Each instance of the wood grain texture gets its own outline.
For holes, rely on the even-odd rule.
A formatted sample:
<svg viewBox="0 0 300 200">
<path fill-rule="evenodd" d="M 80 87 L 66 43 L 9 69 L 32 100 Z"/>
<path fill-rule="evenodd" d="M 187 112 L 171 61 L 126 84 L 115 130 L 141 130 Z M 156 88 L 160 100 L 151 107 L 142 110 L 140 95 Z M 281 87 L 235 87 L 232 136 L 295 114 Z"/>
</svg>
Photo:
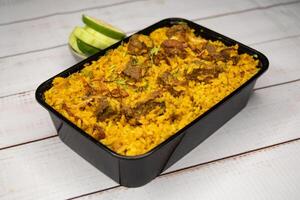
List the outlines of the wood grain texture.
<svg viewBox="0 0 300 200">
<path fill-rule="evenodd" d="M 0 59 L 0 97 L 34 89 L 43 81 L 76 63 L 76 61 L 70 53 L 67 46 L 63 46 L 54 49 L 22 55 L 15 57 Z M 274 7 L 266 10 L 257 10 L 237 15 L 219 17 L 215 19 L 211 19 L 196 21 L 202 24 L 209 25 L 218 24 L 218 26 L 211 27 L 219 29 L 224 26 L 224 34 L 231 36 L 248 44 L 260 42 L 300 34 L 300 26 L 293 26 L 285 32 L 278 31 L 279 27 L 278 23 L 273 22 L 274 18 L 283 19 L 290 24 L 299 24 L 291 16 L 286 18 L 284 13 L 278 11 L 278 7 Z M 299 58 L 293 55 L 299 51 L 299 38 L 292 38 L 288 40 L 275 41 L 261 45 L 254 45 L 254 49 L 258 46 L 261 51 L 266 52 L 271 61 L 271 66 L 269 71 L 273 71 L 274 66 L 278 71 L 286 71 L 287 76 L 284 76 L 280 73 L 273 73 L 272 76 L 273 83 L 280 81 L 296 79 L 300 77 L 300 71 L 296 63 L 299 63 Z M 300 7 L 300 4 L 283 6 L 289 13 L 295 12 L 295 16 L 300 16 L 300 12 L 296 12 Z M 260 81 L 259 86 L 265 86 L 272 83 L 269 79 L 267 83 Z M 265 25 L 261 24 L 255 25 L 254 21 L 262 21 L 266 24 L 274 24 L 272 25 Z M 278 59 L 278 53 L 285 58 L 285 63 Z M 225 28 L 224 24 L 234 24 L 236 27 Z M 288 69 L 282 64 L 290 63 Z M 253 21 L 244 23 L 249 17 Z M 251 25 L 251 29 L 247 29 L 247 25 Z M 237 32 L 237 27 L 240 27 L 241 31 Z M 291 68 L 294 73 L 288 73 Z M 281 44 L 285 46 L 285 49 L 281 48 Z M 272 51 L 276 47 L 276 54 Z"/>
<path fill-rule="evenodd" d="M 53 1 L 53 3 L 49 3 L 48 1 L 44 0 L 31 0 L 23 1 L 11 0 L 6 1 L 0 1 L 0 11 L 1 15 L 0 22 L 0 26 L 9 25 L 16 23 L 21 23 L 25 21 L 31 21 L 35 20 L 54 16 L 80 12 L 87 10 L 106 8 L 112 7 L 119 4 L 125 4 L 132 1 L 128 0 L 103 0 L 99 1 L 95 0 L 76 1 L 70 0 L 65 0 Z M 13 15 L 10 13 L 13 11 Z"/>
<path fill-rule="evenodd" d="M 15 0 L 9 0 L 7 1 L 0 1 L 0 12 L 2 15 L 0 21 L 0 25 L 7 25 L 15 23 L 20 23 L 25 20 L 27 21 L 31 20 L 35 20 L 41 18 L 45 18 L 57 15 L 62 15 L 71 13 L 75 13 L 83 11 L 96 9 L 104 7 L 112 7 L 118 4 L 125 4 L 131 0 L 103 0 L 99 1 L 95 0 L 76 1 L 66 0 L 55 1 L 51 4 L 47 4 L 48 1 L 34 0 L 28 0 L 24 2 Z M 277 0 L 265 0 L 261 1 L 256 1 L 255 3 L 261 6 L 266 6 L 282 2 L 283 1 Z M 11 15 L 11 11 L 14 11 L 14 15 Z M 46 3 L 48 7 L 44 7 Z"/>
<path fill-rule="evenodd" d="M 0 104 L 0 143 L 0 149 L 5 147 L 38 139 L 50 136 L 56 135 L 56 131 L 52 123 L 49 115 L 47 111 L 37 104 L 34 97 L 34 92 L 22 94 L 13 97 L 1 99 Z"/>
<path fill-rule="evenodd" d="M 113 186 L 115 183 L 72 151 L 57 138 L 53 138 L 45 141 L 41 141 L 30 145 L 24 145 L 17 147 L 0 151 L 0 175 L 1 179 L 0 184 L 0 199 L 64 199 L 75 195 L 79 195 L 88 191 L 93 191 L 99 188 L 104 188 Z"/>
<path fill-rule="evenodd" d="M 300 154 L 300 140 L 291 143 L 252 153 L 217 162 L 162 176 L 156 179 L 148 185 L 138 188 L 130 189 L 122 187 L 94 194 L 77 199 L 95 199 L 99 200 L 128 199 L 136 200 L 142 198 L 146 200 L 159 199 L 163 200 L 168 199 L 178 200 L 185 199 L 203 199 L 207 200 L 226 199 L 237 200 L 244 199 L 259 200 L 263 199 L 270 200 L 280 200 L 284 199 L 295 200 L 299 199 L 300 195 L 299 191 L 300 185 L 300 174 L 298 168 L 300 161 L 299 152 Z"/>
<path fill-rule="evenodd" d="M 269 69 L 264 76 L 261 77 L 257 82 L 256 87 L 265 87 L 274 84 L 282 83 L 300 78 L 300 69 L 299 65 L 300 61 L 299 55 L 300 49 L 300 34 L 298 37 L 290 38 L 271 42 L 261 43 L 263 44 L 252 45 L 252 47 L 264 53 L 269 59 L 270 65 Z"/>
<path fill-rule="evenodd" d="M 164 18 L 178 16 L 190 19 L 205 17 L 218 14 L 232 12 L 248 8 L 260 7 L 259 3 L 250 0 L 242 1 L 234 0 L 230 0 L 218 2 L 218 6 L 213 2 L 204 0 L 200 1 L 162 0 L 155 0 L 151 1 L 146 1 L 129 3 L 101 9 L 92 10 L 64 15 L 56 15 L 51 17 L 20 23 L 4 26 L 0 26 L 0 36 L 6 36 L 10 39 L 0 41 L 0 57 L 16 54 L 36 49 L 48 48 L 48 47 L 66 43 L 67 38 L 73 27 L 80 24 L 81 13 L 85 13 L 97 17 L 113 24 L 127 31 L 138 30 Z M 199 11 L 199 8 L 206 8 L 204 9 Z M 286 0 L 282 0 L 281 2 L 287 2 Z"/>
<path fill-rule="evenodd" d="M 99 190 L 117 185 L 97 170 L 92 167 L 68 148 L 56 138 L 52 138 L 46 140 L 3 150 L 0 151 L 0 175 L 1 179 L 0 184 L 0 193 L 4 199 L 32 198 L 57 199 L 64 199 Z M 275 143 L 300 137 L 300 92 L 300 82 L 297 82 L 263 90 L 258 90 L 250 100 L 249 105 L 239 114 L 207 140 L 168 170 L 168 172 L 196 164 L 202 163 L 270 145 Z M 26 180 L 26 188 L 23 181 Z"/>
</svg>

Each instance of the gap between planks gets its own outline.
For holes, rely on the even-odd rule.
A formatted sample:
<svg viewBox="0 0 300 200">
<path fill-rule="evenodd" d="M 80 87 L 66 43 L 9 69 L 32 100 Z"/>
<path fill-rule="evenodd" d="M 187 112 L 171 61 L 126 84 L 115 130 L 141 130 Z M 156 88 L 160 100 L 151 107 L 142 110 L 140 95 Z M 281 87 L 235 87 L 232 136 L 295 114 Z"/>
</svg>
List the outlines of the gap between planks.
<svg viewBox="0 0 300 200">
<path fill-rule="evenodd" d="M 252 8 L 242 10 L 238 11 L 235 11 L 213 15 L 199 18 L 191 19 L 191 21 L 195 21 L 195 22 L 203 20 L 210 19 L 227 16 L 232 15 L 240 14 L 249 12 L 257 10 L 264 10 L 276 7 L 291 5 L 300 3 L 300 1 L 291 1 L 293 2 L 279 3 L 275 4 L 266 6 L 260 6 Z M 0 59 L 2 59 L 19 56 L 21 55 L 39 52 L 42 51 L 46 51 L 52 49 L 53 49 L 68 45 L 66 44 L 68 43 L 63 43 L 65 44 L 61 44 L 50 47 L 38 49 L 22 52 L 16 54 L 12 54 L 3 56 L 0 57 Z M 126 34 L 130 34 L 139 31 L 137 30 L 134 30 L 126 32 Z M 287 36 L 290 37 L 299 37 L 300 35 L 295 35 L 297 36 Z M 133 1 L 131 2 L 140 2 L 137 0 Z M 121 4 L 115 3 L 116 5 L 120 5 Z M 126 2 L 129 3 L 130 3 L 130 1 Z M 73 13 L 71 10 L 70 13 Z M 273 40 L 276 41 L 276 40 L 277 39 Z M 148 0 L 143 0 L 146 1 Z M 1 27 L 1 23 L 0 25 Z"/>
<path fill-rule="evenodd" d="M 187 167 L 186 167 L 169 172 L 160 175 L 156 178 L 160 177 L 164 177 L 167 176 L 193 169 L 201 166 L 210 165 L 220 162 L 241 157 L 247 156 L 251 154 L 255 154 L 258 153 L 262 151 L 269 150 L 274 148 L 278 148 L 279 146 L 286 145 L 299 141 L 300 141 L 300 138 L 297 138 L 274 144 L 259 148 L 251 150 L 236 154 L 221 158 L 214 160 L 212 160 L 207 162 L 201 163 Z M 94 194 L 98 194 L 103 192 L 113 190 L 122 187 L 124 187 L 120 185 L 116 185 L 116 186 L 111 187 L 92 192 L 80 195 L 73 197 L 67 199 L 70 200 L 77 199 L 79 198 L 88 196 Z"/>
</svg>

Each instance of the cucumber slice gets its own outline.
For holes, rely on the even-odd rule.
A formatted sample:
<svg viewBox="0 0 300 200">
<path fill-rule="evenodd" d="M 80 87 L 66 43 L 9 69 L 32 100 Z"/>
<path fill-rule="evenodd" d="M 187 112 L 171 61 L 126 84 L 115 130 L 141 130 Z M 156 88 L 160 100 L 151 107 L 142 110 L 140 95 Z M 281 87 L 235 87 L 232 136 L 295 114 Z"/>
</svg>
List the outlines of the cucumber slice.
<svg viewBox="0 0 300 200">
<path fill-rule="evenodd" d="M 83 54 L 79 49 L 77 44 L 77 40 L 74 34 L 74 31 L 70 34 L 68 42 L 72 49 L 78 53 Z"/>
<path fill-rule="evenodd" d="M 119 40 L 108 37 L 105 35 L 96 31 L 93 29 L 87 26 L 85 26 L 84 29 L 85 30 L 89 33 L 93 35 L 94 37 L 98 38 L 102 41 L 109 46 L 113 45 L 114 44 L 119 41 Z"/>
<path fill-rule="evenodd" d="M 86 55 L 90 56 L 100 51 L 100 49 L 94 47 L 84 42 L 77 38 L 77 44 L 80 51 L 82 52 Z"/>
<path fill-rule="evenodd" d="M 120 40 L 123 39 L 126 35 L 123 31 L 117 28 L 110 25 L 105 22 L 94 18 L 86 15 L 82 15 L 82 20 L 86 25 L 99 32 L 106 35 L 107 36 L 116 39 Z"/>
<path fill-rule="evenodd" d="M 97 37 L 96 37 L 92 34 L 84 29 L 85 28 L 79 27 L 75 27 L 74 34 L 76 37 L 77 38 L 89 45 L 90 45 L 99 49 L 104 49 L 109 46 L 111 45 L 111 39 L 104 35 L 102 35 L 103 37 L 100 35 L 97 35 L 101 37 Z"/>
</svg>

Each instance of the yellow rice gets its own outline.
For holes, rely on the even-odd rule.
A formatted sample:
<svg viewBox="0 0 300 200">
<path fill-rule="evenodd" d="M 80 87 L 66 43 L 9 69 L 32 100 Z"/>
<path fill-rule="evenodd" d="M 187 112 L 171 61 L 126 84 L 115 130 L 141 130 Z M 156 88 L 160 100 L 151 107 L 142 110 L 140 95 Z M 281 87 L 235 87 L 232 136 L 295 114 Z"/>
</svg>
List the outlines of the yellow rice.
<svg viewBox="0 0 300 200">
<path fill-rule="evenodd" d="M 187 57 L 183 58 L 176 56 L 169 59 L 170 63 L 163 61 L 158 65 L 153 63 L 148 69 L 147 74 L 139 81 L 135 82 L 131 80 L 122 73 L 126 66 L 132 56 L 127 52 L 128 42 L 109 52 L 105 55 L 87 65 L 79 72 L 72 74 L 66 78 L 58 77 L 53 80 L 53 85 L 49 90 L 45 92 L 45 101 L 56 110 L 87 133 L 95 138 L 112 150 L 121 155 L 132 156 L 144 154 L 158 145 L 177 132 L 202 114 L 235 90 L 258 72 L 258 61 L 248 54 L 237 55 L 238 45 L 232 47 L 231 56 L 238 56 L 239 60 L 235 64 L 232 60 L 226 61 L 215 61 L 199 60 L 202 62 L 206 64 L 214 63 L 218 67 L 222 68 L 222 72 L 208 81 L 201 81 L 189 80 L 186 75 L 199 67 L 195 61 L 199 59 L 199 55 L 194 52 L 190 47 L 186 47 Z M 164 102 L 165 107 L 162 114 L 159 105 L 138 119 L 138 125 L 133 125 L 129 123 L 125 116 L 121 114 L 118 118 L 111 117 L 103 121 L 98 121 L 95 113 L 99 104 L 98 99 L 103 96 L 102 92 L 120 88 L 129 95 L 121 99 L 108 97 L 110 106 L 118 112 L 123 104 L 133 109 L 138 102 L 145 102 L 154 91 L 161 89 L 162 86 L 157 82 L 157 78 L 161 76 L 165 71 L 175 76 L 178 81 L 185 81 L 185 85 L 174 86 L 175 91 L 182 91 L 184 95 L 176 96 L 171 95 L 167 90 L 161 90 L 162 94 L 155 99 L 156 102 Z M 148 40 L 152 41 L 154 45 L 151 53 L 155 54 L 160 50 L 160 46 L 164 40 L 168 39 L 166 32 L 169 28 L 165 27 L 156 30 L 148 36 L 143 36 L 139 39 L 144 40 L 147 45 Z M 189 38 L 188 44 L 194 44 L 209 43 L 215 46 L 217 53 L 228 47 L 219 41 L 208 41 L 203 38 L 194 35 L 193 30 L 187 34 Z M 95 125 L 102 128 L 105 134 L 105 138 L 99 138 L 99 130 L 95 129 Z M 143 63 L 146 59 L 146 55 L 139 55 L 135 57 L 139 63 Z M 87 95 L 87 87 L 100 92 Z M 204 49 L 200 54 L 208 54 L 208 50 Z M 143 88 L 143 90 L 137 90 L 137 87 Z M 111 81 L 103 82 L 103 80 L 113 80 Z M 134 88 L 130 83 L 135 84 Z"/>
</svg>

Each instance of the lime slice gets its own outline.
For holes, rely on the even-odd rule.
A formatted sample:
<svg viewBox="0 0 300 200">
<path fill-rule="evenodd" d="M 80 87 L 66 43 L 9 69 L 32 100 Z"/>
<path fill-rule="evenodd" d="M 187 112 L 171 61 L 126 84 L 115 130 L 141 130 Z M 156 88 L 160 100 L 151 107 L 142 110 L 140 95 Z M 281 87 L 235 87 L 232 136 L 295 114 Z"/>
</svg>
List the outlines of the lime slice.
<svg viewBox="0 0 300 200">
<path fill-rule="evenodd" d="M 76 38 L 74 34 L 74 31 L 70 34 L 68 42 L 71 48 L 78 53 L 83 54 L 79 49 L 78 47 Z"/>
<path fill-rule="evenodd" d="M 126 35 L 123 31 L 105 22 L 86 15 L 83 15 L 82 17 L 82 21 L 88 26 L 97 31 L 109 37 L 119 40 L 123 39 Z"/>
<path fill-rule="evenodd" d="M 99 52 L 100 49 L 94 47 L 88 44 L 77 38 L 77 43 L 79 50 L 85 54 L 85 55 L 90 56 L 98 52 Z"/>
<path fill-rule="evenodd" d="M 96 36 L 90 31 L 88 31 L 81 27 L 75 27 L 74 34 L 76 37 L 77 38 L 89 45 L 90 45 L 99 49 L 104 49 L 116 42 L 117 41 L 113 39 L 106 36 L 102 34 L 97 32 L 97 36 Z"/>
<path fill-rule="evenodd" d="M 107 45 L 106 47 L 110 46 L 114 44 L 119 41 L 119 40 L 111 38 L 103 34 L 98 32 L 99 31 L 96 31 L 93 29 L 87 26 L 85 26 L 84 29 L 85 30 L 96 38 L 100 39 L 105 45 Z"/>
</svg>

